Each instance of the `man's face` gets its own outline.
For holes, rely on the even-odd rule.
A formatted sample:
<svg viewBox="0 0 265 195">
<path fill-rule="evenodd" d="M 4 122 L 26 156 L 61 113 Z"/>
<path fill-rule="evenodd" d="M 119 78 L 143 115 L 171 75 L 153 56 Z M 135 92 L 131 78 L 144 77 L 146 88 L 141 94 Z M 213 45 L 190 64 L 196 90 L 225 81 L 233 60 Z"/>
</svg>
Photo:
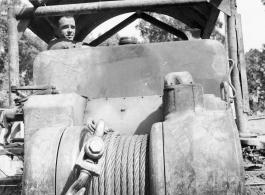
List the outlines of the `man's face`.
<svg viewBox="0 0 265 195">
<path fill-rule="evenodd" d="M 75 26 L 75 22 L 74 18 L 70 17 L 71 18 L 66 17 L 62 17 L 58 22 L 58 28 L 56 29 L 56 33 L 59 38 L 64 38 L 69 40 L 73 40 L 75 35 L 75 30 L 76 30 Z"/>
</svg>

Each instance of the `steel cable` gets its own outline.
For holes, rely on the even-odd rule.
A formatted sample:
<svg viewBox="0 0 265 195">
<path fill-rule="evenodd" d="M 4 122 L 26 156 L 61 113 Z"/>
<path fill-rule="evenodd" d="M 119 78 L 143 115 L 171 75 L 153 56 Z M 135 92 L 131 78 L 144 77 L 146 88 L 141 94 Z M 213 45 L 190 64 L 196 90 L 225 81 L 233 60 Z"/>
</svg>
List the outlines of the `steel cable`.
<svg viewBox="0 0 265 195">
<path fill-rule="evenodd" d="M 140 165 L 140 157 L 141 141 L 142 140 L 141 137 L 143 136 L 138 136 L 138 138 L 137 138 L 134 150 L 134 169 L 133 167 L 134 173 L 133 177 L 134 181 L 134 194 L 139 194 L 139 183 L 140 183 L 139 179 L 140 179 L 139 175 L 140 171 L 139 167 Z"/>
<path fill-rule="evenodd" d="M 149 187 L 148 164 L 148 135 L 122 136 L 114 132 L 115 133 L 111 133 L 106 134 L 103 138 L 105 145 L 106 150 L 102 157 L 104 162 L 102 168 L 101 175 L 97 178 L 93 178 L 92 191 L 92 195 L 108 195 L 112 194 L 119 195 L 145 195 L 149 194 L 149 189 L 146 189 Z"/>
<path fill-rule="evenodd" d="M 122 194 L 121 192 L 122 195 L 127 195 L 127 163 L 128 157 L 129 147 L 132 137 L 127 137 L 127 138 L 124 145 L 122 157 L 121 172 L 121 186 L 122 192 L 121 190 Z"/>
<path fill-rule="evenodd" d="M 121 170 L 121 163 L 123 147 L 125 142 L 126 137 L 125 136 L 121 136 L 120 139 L 119 143 L 117 147 L 116 159 L 115 164 L 115 171 L 114 175 L 115 179 L 115 194 L 121 194 L 121 186 L 120 182 Z"/>
<path fill-rule="evenodd" d="M 149 187 L 149 185 L 146 185 L 146 181 L 148 178 L 146 179 L 146 174 L 148 173 L 146 169 L 148 166 L 147 161 L 148 159 L 146 154 L 147 148 L 147 135 L 145 135 L 144 137 L 143 135 L 143 140 L 141 144 L 141 148 L 140 165 L 140 195 L 142 195 L 149 194 L 149 190 L 146 190 L 146 186 Z"/>
<path fill-rule="evenodd" d="M 117 134 L 119 133 L 115 132 L 113 133 L 112 133 L 108 146 L 106 153 L 105 168 L 105 190 L 106 190 L 105 194 L 108 195 L 113 195 L 114 193 L 114 177 L 115 159 L 116 147 L 114 146 L 117 146 L 116 141 L 116 137 L 119 135 Z"/>
<path fill-rule="evenodd" d="M 106 153 L 105 151 L 102 157 L 103 158 L 102 169 L 100 176 L 98 177 L 99 187 L 99 195 L 104 195 L 105 185 L 104 187 L 105 179 L 105 173 L 104 175 L 105 171 L 104 173 L 105 167 Z M 108 144 L 110 140 L 112 134 L 106 134 L 103 138 L 104 141 L 106 146 L 108 146 Z"/>
<path fill-rule="evenodd" d="M 133 195 L 133 189 L 134 185 L 133 174 L 134 176 L 133 172 L 134 156 L 134 151 L 135 143 L 137 139 L 138 136 L 133 136 L 131 141 L 130 143 L 128 157 L 127 174 L 127 187 L 128 191 L 127 194 L 129 195 Z"/>
</svg>

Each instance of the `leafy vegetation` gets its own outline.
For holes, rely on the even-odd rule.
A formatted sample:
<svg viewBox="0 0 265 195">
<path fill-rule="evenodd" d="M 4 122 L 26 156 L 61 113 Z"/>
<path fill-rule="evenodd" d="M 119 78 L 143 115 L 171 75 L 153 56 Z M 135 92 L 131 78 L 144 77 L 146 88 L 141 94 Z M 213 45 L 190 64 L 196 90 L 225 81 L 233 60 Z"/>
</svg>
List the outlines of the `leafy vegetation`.
<svg viewBox="0 0 265 195">
<path fill-rule="evenodd" d="M 9 86 L 8 85 L 8 49 L 7 20 L 7 10 L 8 6 L 23 6 L 19 0 L 4 0 L 0 2 L 0 15 L 1 13 L 0 20 L 0 107 L 8 107 L 8 90 Z M 33 69 L 32 65 L 35 58 L 38 53 L 46 49 L 46 44 L 40 39 L 32 33 L 27 32 L 20 38 L 19 42 L 19 46 L 20 78 L 20 85 L 29 85 L 32 83 L 33 73 Z"/>
<path fill-rule="evenodd" d="M 263 112 L 265 110 L 265 106 L 264 102 L 265 98 L 265 45 L 262 46 L 264 47 L 260 50 L 256 49 L 252 49 L 246 53 L 247 71 L 248 83 L 250 98 L 250 102 L 251 110 L 255 113 L 257 113 L 257 111 Z"/>
</svg>

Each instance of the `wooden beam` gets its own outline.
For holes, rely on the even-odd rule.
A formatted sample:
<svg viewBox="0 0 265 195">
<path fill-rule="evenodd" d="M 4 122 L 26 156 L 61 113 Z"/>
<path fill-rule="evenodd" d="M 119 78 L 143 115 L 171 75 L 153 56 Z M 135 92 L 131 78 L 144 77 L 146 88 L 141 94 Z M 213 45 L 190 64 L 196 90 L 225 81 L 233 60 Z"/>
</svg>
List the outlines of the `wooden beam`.
<svg viewBox="0 0 265 195">
<path fill-rule="evenodd" d="M 236 5 L 236 0 L 231 0 L 230 3 L 232 12 L 231 16 L 227 16 L 228 38 L 228 44 L 229 52 L 228 50 L 229 58 L 229 59 L 233 60 L 234 65 L 233 68 L 231 76 L 231 80 L 233 85 L 235 89 L 234 94 L 235 99 L 234 97 L 235 109 L 236 117 L 237 129 L 238 127 L 240 137 L 250 136 L 249 135 L 249 131 L 247 127 L 247 115 L 243 110 L 243 105 L 242 92 L 240 80 L 240 75 L 238 67 L 238 50 L 237 45 L 238 43 L 236 31 L 236 17 L 235 19 L 236 8 L 235 3 Z"/>
<path fill-rule="evenodd" d="M 214 30 L 216 22 L 218 18 L 220 11 L 221 10 L 219 10 L 215 7 L 213 6 L 211 10 L 211 12 L 208 18 L 208 21 L 205 28 L 203 32 L 202 39 L 209 39 L 211 35 L 213 30 Z"/>
<path fill-rule="evenodd" d="M 243 111 L 247 113 L 250 111 L 249 104 L 249 96 L 247 79 L 246 66 L 245 56 L 243 38 L 242 28 L 241 15 L 239 14 L 235 14 L 236 20 L 236 27 L 238 51 L 239 63 L 238 65 L 240 74 L 241 84 L 242 88 L 243 106 Z"/>
<path fill-rule="evenodd" d="M 180 0 L 176 1 L 168 0 L 160 0 L 162 1 L 154 0 L 135 0 L 133 1 L 104 1 L 88 3 L 72 4 L 52 6 L 41 6 L 37 8 L 16 9 L 16 16 L 20 18 L 37 17 L 52 16 L 56 16 L 68 14 L 76 15 L 77 14 L 88 14 L 102 12 L 112 12 L 116 11 L 129 12 L 137 10 L 157 8 L 164 8 L 169 6 L 190 5 L 194 5 L 198 3 L 204 3 L 208 0 Z"/>
<path fill-rule="evenodd" d="M 8 8 L 8 48 L 9 72 L 9 106 L 12 107 L 13 107 L 14 103 L 14 98 L 11 93 L 11 86 L 18 86 L 19 84 L 19 54 L 18 35 L 17 26 L 18 22 L 15 17 L 14 12 L 14 8 Z"/>
</svg>

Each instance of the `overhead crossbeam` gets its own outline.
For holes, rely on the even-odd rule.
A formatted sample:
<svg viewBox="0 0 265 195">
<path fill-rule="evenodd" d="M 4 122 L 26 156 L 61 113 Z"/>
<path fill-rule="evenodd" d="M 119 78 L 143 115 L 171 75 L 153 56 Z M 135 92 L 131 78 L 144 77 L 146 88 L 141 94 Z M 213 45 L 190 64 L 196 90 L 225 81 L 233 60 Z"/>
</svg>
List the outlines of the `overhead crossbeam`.
<svg viewBox="0 0 265 195">
<path fill-rule="evenodd" d="M 218 18 L 220 12 L 216 7 L 212 7 L 212 8 L 209 19 L 205 28 L 203 32 L 202 37 L 204 39 L 209 39 L 215 27 L 216 22 Z"/>
<path fill-rule="evenodd" d="M 35 8 L 17 8 L 15 14 L 17 18 L 26 18 L 37 17 L 52 16 L 56 16 L 68 14 L 76 15 L 81 14 L 88 14 L 102 12 L 106 11 L 111 12 L 118 11 L 127 12 L 131 12 L 137 10 L 156 8 L 161 8 L 170 6 L 185 5 L 190 5 L 200 3 L 206 3 L 208 0 L 180 0 L 176 1 L 168 0 L 160 0 L 162 1 L 154 0 L 136 0 L 132 1 L 104 1 L 89 3 L 69 4 L 65 5 L 47 6 L 42 6 Z"/>
<path fill-rule="evenodd" d="M 120 23 L 111 29 L 100 36 L 96 39 L 89 43 L 90 46 L 97 46 L 109 38 L 114 35 L 125 27 L 132 23 L 133 22 L 137 19 L 140 18 L 162 29 L 184 40 L 188 40 L 188 38 L 185 33 L 170 26 L 165 23 L 160 21 L 153 17 L 147 14 L 141 12 L 137 12 L 132 15 L 124 20 Z"/>
</svg>

